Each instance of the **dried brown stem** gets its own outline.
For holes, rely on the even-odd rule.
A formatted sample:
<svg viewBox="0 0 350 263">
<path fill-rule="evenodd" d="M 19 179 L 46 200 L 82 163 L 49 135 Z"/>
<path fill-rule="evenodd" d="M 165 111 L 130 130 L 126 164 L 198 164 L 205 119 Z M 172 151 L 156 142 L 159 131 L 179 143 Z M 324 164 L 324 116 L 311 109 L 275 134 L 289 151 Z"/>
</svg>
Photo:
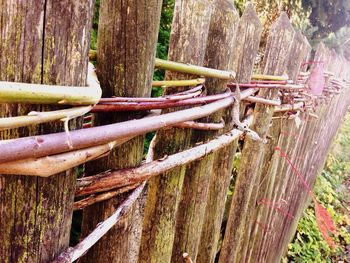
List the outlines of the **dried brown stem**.
<svg viewBox="0 0 350 263">
<path fill-rule="evenodd" d="M 93 195 L 89 196 L 88 197 L 81 200 L 75 202 L 73 208 L 74 211 L 83 209 L 93 204 L 108 200 L 116 196 L 129 191 L 136 188 L 141 184 L 139 183 L 135 184 L 124 187 L 118 189 L 114 191 L 111 191 L 97 195 Z"/>
<path fill-rule="evenodd" d="M 273 106 L 280 106 L 282 102 L 274 100 L 270 100 L 258 97 L 250 96 L 244 99 L 246 101 L 257 103 Z"/>
<path fill-rule="evenodd" d="M 228 145 L 237 138 L 242 133 L 237 130 L 232 130 L 231 132 L 223 135 L 209 142 L 181 152 L 171 155 L 159 160 L 153 161 L 136 168 L 119 170 L 96 175 L 79 179 L 77 185 L 76 196 L 82 196 L 107 191 L 113 189 L 135 184 L 147 180 L 152 177 L 170 170 L 178 166 L 184 165 L 203 157 L 209 153 L 217 150 Z M 245 119 L 245 123 L 250 124 L 252 121 L 252 117 Z"/>
<path fill-rule="evenodd" d="M 171 95 L 162 97 L 154 98 L 142 98 L 122 97 L 102 98 L 100 100 L 99 104 L 102 104 L 114 102 L 129 102 L 127 103 L 134 102 L 162 102 L 177 101 L 184 100 L 192 98 L 199 96 L 202 92 L 201 93 L 201 90 L 191 93 L 184 94 L 178 95 Z"/>
<path fill-rule="evenodd" d="M 58 257 L 54 262 L 59 263 L 69 263 L 75 261 L 83 255 L 94 245 L 115 225 L 122 219 L 124 215 L 128 213 L 132 206 L 135 202 L 140 196 L 146 184 L 142 184 L 130 194 L 130 195 L 118 208 L 107 220 L 98 224 L 96 228 L 85 238 L 77 245 L 73 248 L 69 248 Z"/>
<path fill-rule="evenodd" d="M 173 127 L 182 128 L 188 128 L 198 130 L 218 130 L 223 129 L 225 125 L 224 121 L 223 121 L 220 123 L 201 123 L 193 121 L 189 121 L 174 125 Z"/>
</svg>

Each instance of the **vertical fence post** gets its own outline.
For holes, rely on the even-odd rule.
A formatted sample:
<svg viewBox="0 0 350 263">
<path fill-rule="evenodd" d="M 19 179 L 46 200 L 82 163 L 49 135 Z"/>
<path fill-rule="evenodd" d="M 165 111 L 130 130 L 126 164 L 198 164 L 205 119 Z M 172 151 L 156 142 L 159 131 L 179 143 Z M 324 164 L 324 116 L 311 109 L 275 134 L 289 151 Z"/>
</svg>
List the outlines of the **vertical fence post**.
<svg viewBox="0 0 350 263">
<path fill-rule="evenodd" d="M 216 152 L 213 167 L 211 173 L 211 179 L 207 204 L 200 245 L 197 257 L 197 263 L 214 262 L 216 256 L 225 206 L 227 192 L 230 181 L 232 169 L 232 162 L 236 151 L 237 141 L 230 145 Z M 259 46 L 262 27 L 252 4 L 248 2 L 246 6 L 235 33 L 233 48 L 230 49 L 230 56 L 232 60 L 231 65 L 231 69 L 235 70 L 237 74 L 236 78 L 238 82 L 247 83 L 250 81 L 252 74 L 255 58 L 257 54 Z M 226 111 L 225 120 L 229 122 L 231 118 L 230 113 Z M 215 49 L 217 45 L 212 45 L 211 49 Z M 229 124 L 226 128 L 231 128 Z M 207 49 L 210 50 L 209 44 Z"/>
<path fill-rule="evenodd" d="M 213 174 L 214 154 L 209 154 L 202 159 L 187 165 L 184 179 L 183 188 L 176 219 L 176 228 L 172 258 L 172 262 L 180 262 L 184 259 L 182 256 L 184 252 L 188 253 L 195 262 L 201 237 L 201 231 L 205 216 L 208 193 L 210 181 Z M 224 70 L 232 70 L 231 61 L 231 54 L 234 47 L 235 33 L 239 17 L 233 3 L 227 0 L 216 0 L 213 6 L 213 12 L 211 17 L 205 59 L 205 66 L 212 68 Z M 208 95 L 223 93 L 227 88 L 228 80 L 210 79 L 206 79 L 206 87 Z M 191 143 L 193 144 L 213 139 L 217 132 L 196 131 L 192 131 Z M 229 115 L 225 114 L 231 111 L 227 110 L 219 112 L 205 119 L 205 121 L 212 122 L 220 122 L 223 116 L 228 127 L 231 127 Z M 233 157 L 227 153 L 219 156 L 226 160 Z M 223 204 L 223 199 L 219 201 Z"/>
<path fill-rule="evenodd" d="M 162 1 L 158 0 L 129 1 L 113 0 L 105 0 L 101 2 L 99 21 L 97 63 L 97 72 L 103 91 L 103 97 L 119 96 L 136 97 L 149 97 L 151 93 L 151 87 L 154 64 L 155 51 L 159 26 Z M 129 214 L 103 237 L 87 254 L 81 262 L 136 262 L 138 258 L 143 215 L 143 202 L 142 198 L 136 202 Z M 86 164 L 86 174 L 90 175 L 112 169 L 118 169 L 137 166 L 142 161 L 144 142 L 144 136 L 139 136 L 112 151 L 108 157 Z M 126 193 L 110 200 L 95 204 L 83 210 L 83 234 L 87 235 L 95 228 L 98 223 L 106 219 L 125 198 L 128 194 Z M 143 113 L 119 113 L 97 114 L 94 119 L 94 124 L 103 125 L 141 117 Z"/>
<path fill-rule="evenodd" d="M 219 261 L 220 262 L 239 262 L 238 258 L 244 257 L 239 249 L 243 236 L 243 232 L 247 217 L 248 206 L 254 183 L 260 175 L 261 171 L 261 165 L 264 158 L 264 148 L 267 147 L 260 142 L 254 141 L 250 138 L 246 138 L 241 160 L 241 166 L 238 175 L 232 202 L 231 208 Z M 282 13 L 271 29 L 267 44 L 264 60 L 264 74 L 280 75 L 286 72 L 287 63 L 289 58 L 289 54 L 294 31 L 286 14 Z M 269 129 L 274 109 L 274 107 L 256 104 L 254 115 L 254 121 L 252 127 L 261 137 L 265 137 Z M 279 91 L 268 89 L 259 91 L 259 96 L 271 99 L 276 99 Z"/>
<path fill-rule="evenodd" d="M 86 82 L 90 33 L 94 1 L 51 1 L 35 0 L 21 1 L 7 0 L 0 3 L 1 34 L 0 41 L 0 80 L 48 84 L 84 86 Z M 0 175 L 0 262 L 50 262 L 58 254 L 68 246 L 69 241 L 76 175 L 73 169 L 46 179 L 26 176 Z M 1 140 L 23 136 L 62 131 L 64 126 L 59 122 L 49 124 L 2 131 L 0 133 Z M 53 109 L 58 108 L 53 106 L 34 106 L 19 104 L 1 104 L 0 109 L 0 117 L 7 117 L 27 114 L 32 110 Z"/>
<path fill-rule="evenodd" d="M 287 176 L 285 175 L 286 171 L 290 170 L 290 166 L 279 157 L 279 153 L 274 151 L 275 147 L 278 146 L 289 154 L 294 156 L 294 152 L 299 141 L 297 139 L 302 130 L 302 125 L 297 126 L 295 119 L 286 119 L 284 114 L 279 113 L 274 115 L 277 119 L 273 120 L 269 133 L 274 135 L 274 140 L 270 142 L 268 149 L 265 153 L 264 166 L 265 168 L 262 175 L 255 185 L 256 188 L 255 193 L 251 198 L 251 208 L 254 213 L 250 221 L 249 230 L 254 229 L 248 232 L 252 234 L 246 238 L 245 245 L 250 241 L 251 246 L 247 250 L 247 260 L 254 260 L 259 247 L 264 241 L 268 232 L 268 235 L 279 234 L 277 230 L 275 231 L 272 225 L 274 220 L 282 219 L 282 216 L 276 215 L 276 210 L 269 206 L 264 204 L 258 204 L 261 199 L 269 200 L 268 202 L 276 203 L 282 198 L 281 195 L 284 195 L 283 185 L 289 181 Z M 291 55 L 288 64 L 287 72 L 291 80 L 296 81 L 300 68 L 306 54 L 307 47 L 303 35 L 299 32 L 295 32 L 291 49 L 296 55 Z M 268 231 L 265 232 L 257 222 L 263 222 Z"/>
<path fill-rule="evenodd" d="M 140 256 L 139 262 L 170 262 L 172 253 L 175 230 L 176 215 L 178 206 L 180 199 L 186 166 L 182 166 L 171 171 L 151 179 L 149 182 L 149 188 L 146 205 Z M 168 59 L 170 60 L 198 65 L 203 65 L 209 25 L 212 9 L 210 0 L 176 0 L 170 43 Z M 154 159 L 161 158 L 167 155 L 176 153 L 189 147 L 190 143 L 191 130 L 187 129 L 182 129 L 172 128 L 165 130 L 161 130 L 157 132 L 154 146 Z M 194 78 L 192 76 L 176 73 L 167 72 L 166 79 L 183 79 Z M 179 90 L 179 88 L 167 88 L 166 94 L 170 94 Z"/>
</svg>

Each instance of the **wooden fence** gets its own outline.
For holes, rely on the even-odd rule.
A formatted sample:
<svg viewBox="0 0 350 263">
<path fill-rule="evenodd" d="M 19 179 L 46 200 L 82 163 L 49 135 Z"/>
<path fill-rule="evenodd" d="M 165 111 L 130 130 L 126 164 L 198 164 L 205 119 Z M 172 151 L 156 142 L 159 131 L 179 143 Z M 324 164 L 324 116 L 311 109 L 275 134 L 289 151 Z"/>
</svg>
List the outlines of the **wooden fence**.
<svg viewBox="0 0 350 263">
<path fill-rule="evenodd" d="M 7 0 L 1 2 L 0 81 L 0 138 L 0 241 L 0 262 L 7 262 L 99 262 L 263 262 L 279 262 L 296 230 L 297 223 L 308 202 L 313 199 L 312 188 L 316 177 L 322 168 L 329 148 L 350 103 L 350 63 L 344 57 L 322 44 L 313 53 L 305 36 L 293 28 L 286 14 L 282 13 L 271 27 L 261 63 L 256 63 L 260 42 L 262 27 L 252 4 L 247 2 L 241 18 L 230 0 L 176 0 L 168 60 L 176 63 L 154 59 L 162 2 L 157 0 L 128 1 L 102 0 L 100 10 L 96 72 L 100 85 L 88 70 L 89 40 L 94 1 L 21 1 Z M 82 210 L 81 241 L 77 246 L 68 247 L 73 210 Z M 154 66 L 166 69 L 166 81 L 161 83 L 152 82 Z M 146 132 L 156 131 L 146 159 L 142 161 Z M 151 99 L 151 87 L 157 85 L 167 86 L 163 98 Z M 90 125 L 97 127 L 82 129 L 82 115 L 91 110 L 93 114 Z M 239 169 L 232 179 L 233 159 L 240 155 Z M 84 163 L 84 176 L 77 179 L 77 167 Z M 226 198 L 230 183 L 234 190 L 232 200 Z M 64 104 L 72 105 L 83 104 L 78 108 L 62 110 Z M 68 120 L 78 118 L 69 127 Z M 157 112 L 150 109 L 162 109 L 161 115 Z M 55 121 L 64 118 L 64 125 Z"/>
</svg>

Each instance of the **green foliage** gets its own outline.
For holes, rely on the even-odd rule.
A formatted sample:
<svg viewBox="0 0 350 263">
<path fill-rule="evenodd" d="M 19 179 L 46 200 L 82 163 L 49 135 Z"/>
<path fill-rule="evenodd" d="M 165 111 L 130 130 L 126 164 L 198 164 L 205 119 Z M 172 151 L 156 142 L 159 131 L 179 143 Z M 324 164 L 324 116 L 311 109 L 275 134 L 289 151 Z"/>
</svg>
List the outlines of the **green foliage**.
<svg viewBox="0 0 350 263">
<path fill-rule="evenodd" d="M 315 195 L 320 202 L 328 211 L 331 215 L 336 225 L 337 234 L 333 238 L 338 247 L 336 250 L 332 250 L 322 236 L 317 225 L 314 208 L 313 204 L 305 211 L 303 217 L 299 222 L 294 240 L 290 243 L 287 258 L 284 259 L 285 262 L 331 262 L 346 261 L 346 247 L 350 245 L 350 234 L 346 228 L 350 224 L 349 211 L 346 204 L 350 204 L 348 188 L 344 187 L 344 182 L 348 179 L 350 171 L 349 155 L 350 151 L 350 113 L 348 113 L 344 123 L 335 141 L 331 152 L 328 157 L 325 167 L 320 176 L 318 177 L 313 191 Z"/>
<path fill-rule="evenodd" d="M 168 55 L 169 44 L 170 38 L 171 28 L 173 16 L 175 0 L 163 0 L 162 10 L 161 17 L 159 32 L 158 39 L 156 56 L 159 58 L 163 59 L 167 59 Z M 160 80 L 164 79 L 164 71 L 162 70 L 156 70 L 154 74 L 154 80 Z"/>
<path fill-rule="evenodd" d="M 92 27 L 91 36 L 90 48 L 94 50 L 98 49 L 97 48 L 97 34 L 98 30 L 99 14 L 100 0 L 96 0 L 95 5 L 94 15 Z"/>
</svg>

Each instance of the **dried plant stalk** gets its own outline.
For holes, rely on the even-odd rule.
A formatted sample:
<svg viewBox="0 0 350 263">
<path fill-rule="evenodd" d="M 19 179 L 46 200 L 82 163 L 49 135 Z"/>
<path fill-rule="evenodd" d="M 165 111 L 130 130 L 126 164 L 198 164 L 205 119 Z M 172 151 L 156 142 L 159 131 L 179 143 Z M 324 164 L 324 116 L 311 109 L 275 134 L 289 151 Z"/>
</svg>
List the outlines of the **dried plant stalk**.
<svg viewBox="0 0 350 263">
<path fill-rule="evenodd" d="M 195 86 L 201 84 L 202 84 L 206 81 L 205 80 L 204 78 L 196 78 L 198 79 L 188 80 L 176 80 L 158 81 L 153 81 L 152 84 L 153 87 L 178 87 L 191 86 Z"/>
<path fill-rule="evenodd" d="M 88 77 L 88 87 L 78 87 L 58 86 L 38 84 L 34 84 L 0 81 L 0 103 L 20 103 L 43 104 L 52 104 L 83 105 L 92 105 L 97 104 L 101 97 L 102 93 L 101 89 L 94 70 L 94 66 L 90 62 L 89 66 Z"/>
<path fill-rule="evenodd" d="M 75 167 L 86 162 L 100 158 L 108 154 L 111 150 L 117 146 L 122 144 L 131 139 L 131 137 L 125 138 L 102 145 L 79 150 L 45 157 L 37 158 L 33 158 L 16 161 L 0 164 L 0 174 L 15 175 L 23 175 L 44 177 L 48 177 L 59 173 Z"/>
<path fill-rule="evenodd" d="M 92 106 L 85 106 L 81 107 L 77 107 L 68 109 L 46 112 L 31 112 L 26 116 L 12 117 L 4 118 L 0 118 L 0 130 L 10 129 L 15 128 L 26 126 L 35 125 L 47 122 L 60 120 L 65 119 L 72 119 L 84 115 L 92 109 Z"/>
</svg>

